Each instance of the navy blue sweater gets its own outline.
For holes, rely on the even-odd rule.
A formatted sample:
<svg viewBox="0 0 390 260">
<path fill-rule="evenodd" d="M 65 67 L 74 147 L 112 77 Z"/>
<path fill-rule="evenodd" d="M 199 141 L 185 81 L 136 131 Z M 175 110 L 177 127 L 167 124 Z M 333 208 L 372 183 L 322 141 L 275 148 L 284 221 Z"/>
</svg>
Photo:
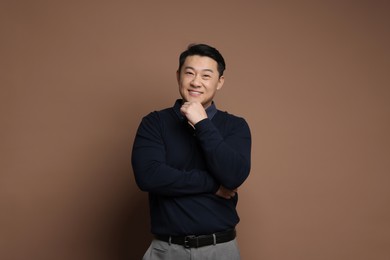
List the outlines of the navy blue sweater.
<svg viewBox="0 0 390 260">
<path fill-rule="evenodd" d="M 236 207 L 238 196 L 228 200 L 214 195 L 220 185 L 230 189 L 238 188 L 249 175 L 250 163 L 251 137 L 249 127 L 244 119 L 216 109 L 214 102 L 206 111 L 209 117 L 195 124 L 195 129 L 190 126 L 180 112 L 182 100 L 177 100 L 173 108 L 153 112 L 143 118 L 137 132 L 132 151 L 132 163 L 136 181 L 141 190 L 149 192 L 149 197 L 152 233 L 160 235 L 193 235 L 208 234 L 234 228 L 239 221 Z"/>
</svg>

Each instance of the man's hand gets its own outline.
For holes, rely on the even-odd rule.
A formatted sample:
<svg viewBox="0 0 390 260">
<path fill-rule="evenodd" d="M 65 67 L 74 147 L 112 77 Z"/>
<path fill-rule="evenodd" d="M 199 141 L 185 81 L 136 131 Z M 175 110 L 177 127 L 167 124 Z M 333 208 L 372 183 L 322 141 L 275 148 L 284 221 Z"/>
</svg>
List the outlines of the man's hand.
<svg viewBox="0 0 390 260">
<path fill-rule="evenodd" d="M 232 198 L 236 195 L 237 189 L 231 190 L 226 188 L 222 186 L 221 185 L 215 194 L 220 197 L 227 199 L 231 199 Z"/>
<path fill-rule="evenodd" d="M 189 123 L 193 126 L 200 121 L 206 118 L 207 118 L 207 114 L 204 108 L 200 102 L 184 102 L 180 109 L 181 113 L 186 117 Z"/>
</svg>

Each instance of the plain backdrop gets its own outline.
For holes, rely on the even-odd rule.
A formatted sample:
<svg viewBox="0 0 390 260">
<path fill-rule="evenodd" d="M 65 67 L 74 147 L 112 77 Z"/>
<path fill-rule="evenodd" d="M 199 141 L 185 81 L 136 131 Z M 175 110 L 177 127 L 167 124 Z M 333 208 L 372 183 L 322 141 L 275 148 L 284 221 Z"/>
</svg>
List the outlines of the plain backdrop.
<svg viewBox="0 0 390 260">
<path fill-rule="evenodd" d="M 160 1 L 53 1 L 1 0 L 0 8 L 0 260 L 46 259 L 71 260 L 140 259 L 151 241 L 147 195 L 139 190 L 135 184 L 130 162 L 132 142 L 141 118 L 149 112 L 172 106 L 178 95 L 175 73 L 178 65 L 178 55 L 191 43 L 208 43 L 218 48 L 225 57 L 227 64 L 225 85 L 217 94 L 216 103 L 218 108 L 246 118 L 251 128 L 253 139 L 251 175 L 239 190 L 239 211 L 241 219 L 237 230 L 243 260 L 385 260 L 390 259 L 390 32 L 390 5 L 388 1 L 373 0 L 361 1 Z"/>
</svg>

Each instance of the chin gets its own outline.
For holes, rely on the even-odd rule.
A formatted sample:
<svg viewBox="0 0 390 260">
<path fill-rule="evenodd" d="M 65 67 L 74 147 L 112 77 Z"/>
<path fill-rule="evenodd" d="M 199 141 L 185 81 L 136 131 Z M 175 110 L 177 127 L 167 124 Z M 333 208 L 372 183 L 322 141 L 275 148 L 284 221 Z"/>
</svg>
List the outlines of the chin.
<svg viewBox="0 0 390 260">
<path fill-rule="evenodd" d="M 192 97 L 187 97 L 183 99 L 189 102 L 198 102 L 203 103 L 201 99 L 200 98 Z"/>
</svg>

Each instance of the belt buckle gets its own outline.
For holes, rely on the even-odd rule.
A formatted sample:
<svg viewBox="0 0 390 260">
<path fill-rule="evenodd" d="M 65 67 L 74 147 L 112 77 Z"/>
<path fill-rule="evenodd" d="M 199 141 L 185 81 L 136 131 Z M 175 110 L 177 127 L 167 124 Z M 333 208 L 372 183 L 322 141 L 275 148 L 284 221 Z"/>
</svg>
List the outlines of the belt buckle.
<svg viewBox="0 0 390 260">
<path fill-rule="evenodd" d="M 193 235 L 188 235 L 190 236 L 185 236 L 184 239 L 184 247 L 186 248 L 190 248 L 190 244 L 189 246 L 190 240 L 195 238 L 197 241 L 197 237 Z M 198 240 L 196 244 L 198 245 Z"/>
</svg>

